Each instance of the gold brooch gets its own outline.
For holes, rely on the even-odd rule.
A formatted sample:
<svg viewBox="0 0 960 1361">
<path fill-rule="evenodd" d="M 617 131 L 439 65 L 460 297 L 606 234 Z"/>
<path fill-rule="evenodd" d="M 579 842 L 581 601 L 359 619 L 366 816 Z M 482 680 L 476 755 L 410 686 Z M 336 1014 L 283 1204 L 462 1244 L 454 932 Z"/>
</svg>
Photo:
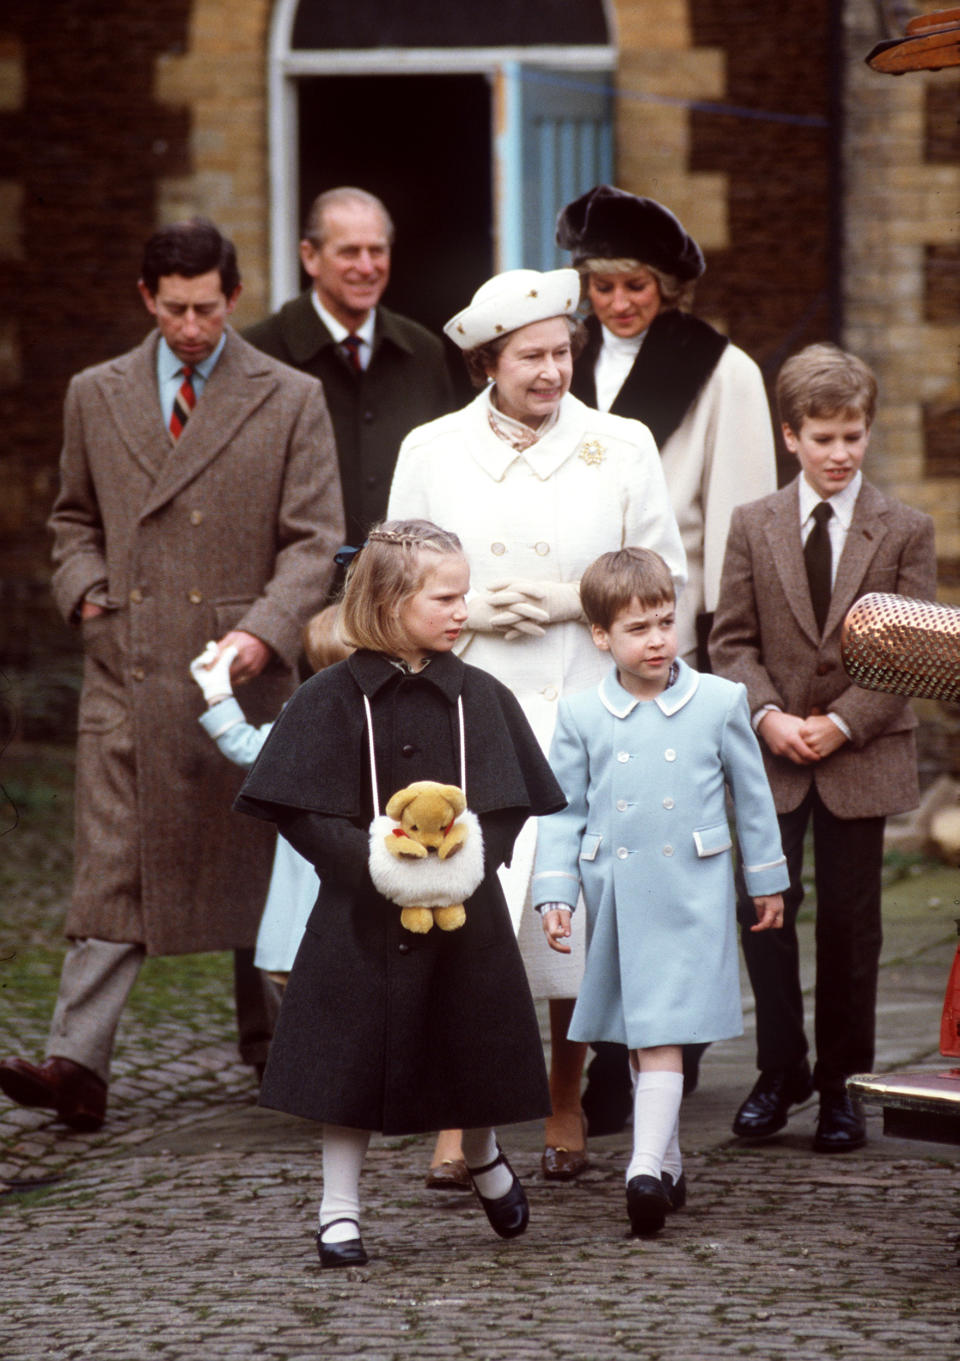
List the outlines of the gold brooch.
<svg viewBox="0 0 960 1361">
<path fill-rule="evenodd" d="M 597 440 L 591 440 L 583 445 L 580 451 L 579 457 L 589 466 L 599 466 L 604 460 L 606 451 L 604 446 Z"/>
<path fill-rule="evenodd" d="M 535 298 L 538 297 L 538 291 L 535 289 L 531 289 L 527 296 L 531 298 Z"/>
</svg>

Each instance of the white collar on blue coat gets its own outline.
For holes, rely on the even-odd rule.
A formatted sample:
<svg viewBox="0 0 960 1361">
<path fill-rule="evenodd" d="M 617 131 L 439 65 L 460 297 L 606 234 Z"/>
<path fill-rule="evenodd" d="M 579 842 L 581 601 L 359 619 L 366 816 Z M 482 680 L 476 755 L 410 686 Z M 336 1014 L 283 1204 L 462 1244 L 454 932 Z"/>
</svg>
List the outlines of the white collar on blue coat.
<svg viewBox="0 0 960 1361">
<path fill-rule="evenodd" d="M 700 681 L 699 673 L 677 658 L 678 673 L 676 681 L 652 700 L 667 717 L 672 716 L 687 704 L 696 692 Z M 628 717 L 635 707 L 643 701 L 627 692 L 618 681 L 616 667 L 612 667 L 598 687 L 598 693 L 602 704 L 615 717 L 622 719 Z"/>
</svg>

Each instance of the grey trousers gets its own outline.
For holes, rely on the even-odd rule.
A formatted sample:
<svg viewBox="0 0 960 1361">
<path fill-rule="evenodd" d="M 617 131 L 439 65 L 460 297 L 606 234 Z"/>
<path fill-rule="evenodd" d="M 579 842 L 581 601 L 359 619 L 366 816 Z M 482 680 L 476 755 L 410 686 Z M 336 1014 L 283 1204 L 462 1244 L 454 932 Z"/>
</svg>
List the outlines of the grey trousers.
<svg viewBox="0 0 960 1361">
<path fill-rule="evenodd" d="M 47 1057 L 62 1057 L 86 1066 L 108 1083 L 115 1033 L 124 1007 L 145 958 L 145 949 L 141 946 L 89 938 L 72 941 L 64 960 L 46 1052 Z M 234 989 L 241 1060 L 253 1066 L 265 1062 L 278 1008 L 275 994 L 253 962 L 253 949 L 234 950 Z"/>
</svg>

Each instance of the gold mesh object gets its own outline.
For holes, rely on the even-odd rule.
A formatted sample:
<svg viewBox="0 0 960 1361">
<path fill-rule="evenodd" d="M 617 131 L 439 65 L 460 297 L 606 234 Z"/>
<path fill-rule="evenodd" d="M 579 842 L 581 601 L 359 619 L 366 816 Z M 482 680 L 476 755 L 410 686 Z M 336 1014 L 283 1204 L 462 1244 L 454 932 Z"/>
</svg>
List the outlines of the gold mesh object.
<svg viewBox="0 0 960 1361">
<path fill-rule="evenodd" d="M 863 688 L 913 697 L 960 701 L 960 608 L 891 594 L 871 593 L 860 598 L 850 609 L 843 623 L 841 653 L 846 671 L 854 682 Z"/>
</svg>

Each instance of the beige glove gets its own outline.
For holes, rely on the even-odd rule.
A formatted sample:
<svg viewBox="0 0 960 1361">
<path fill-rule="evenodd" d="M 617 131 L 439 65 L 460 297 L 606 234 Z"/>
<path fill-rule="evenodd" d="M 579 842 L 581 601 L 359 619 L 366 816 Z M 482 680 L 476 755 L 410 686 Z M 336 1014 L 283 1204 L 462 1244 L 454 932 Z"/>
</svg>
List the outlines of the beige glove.
<svg viewBox="0 0 960 1361">
<path fill-rule="evenodd" d="M 502 599 L 511 601 L 511 608 L 526 619 L 534 618 L 541 623 L 553 623 L 584 619 L 579 592 L 579 582 L 567 582 L 552 580 L 539 581 L 520 578 L 493 583 L 489 589 L 492 600 Z M 518 632 L 509 632 L 504 636 L 508 640 L 520 636 Z M 519 622 L 513 626 L 515 630 L 529 631 Z"/>
<path fill-rule="evenodd" d="M 524 635 L 543 636 L 544 630 L 539 624 L 548 622 L 546 611 L 527 598 L 523 593 L 501 589 L 495 594 L 490 590 L 478 589 L 471 597 L 467 604 L 468 612 L 466 626 L 470 630 L 486 633 L 494 633 L 507 637 L 518 637 Z"/>
</svg>

